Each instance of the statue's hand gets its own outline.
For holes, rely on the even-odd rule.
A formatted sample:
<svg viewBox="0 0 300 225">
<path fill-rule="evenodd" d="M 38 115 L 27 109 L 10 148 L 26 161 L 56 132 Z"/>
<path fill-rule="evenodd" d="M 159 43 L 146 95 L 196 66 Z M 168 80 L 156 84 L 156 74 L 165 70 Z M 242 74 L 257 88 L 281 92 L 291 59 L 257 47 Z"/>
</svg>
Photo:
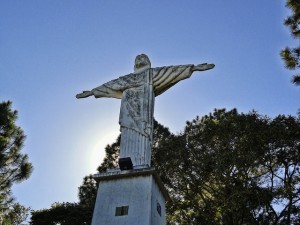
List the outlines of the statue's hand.
<svg viewBox="0 0 300 225">
<path fill-rule="evenodd" d="M 213 64 L 202 63 L 204 64 L 199 64 L 195 66 L 194 65 L 193 71 L 202 71 L 209 70 L 215 67 L 215 65 Z"/>
<path fill-rule="evenodd" d="M 85 98 L 93 95 L 93 92 L 91 91 L 84 91 L 81 93 L 76 95 L 77 100 L 78 99 L 81 98 Z"/>
</svg>

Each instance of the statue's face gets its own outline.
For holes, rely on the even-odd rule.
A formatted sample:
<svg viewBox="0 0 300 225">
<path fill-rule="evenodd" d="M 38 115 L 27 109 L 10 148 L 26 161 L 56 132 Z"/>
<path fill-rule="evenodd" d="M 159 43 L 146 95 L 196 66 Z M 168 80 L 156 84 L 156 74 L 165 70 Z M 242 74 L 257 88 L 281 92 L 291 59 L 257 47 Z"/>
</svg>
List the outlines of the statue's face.
<svg viewBox="0 0 300 225">
<path fill-rule="evenodd" d="M 142 54 L 140 55 L 138 55 L 135 60 L 135 65 L 134 70 L 136 71 L 141 70 L 146 68 L 150 68 L 151 64 L 150 66 L 150 61 L 149 59 L 146 55 Z"/>
<path fill-rule="evenodd" d="M 135 63 L 135 64 L 137 68 L 141 68 L 147 65 L 148 63 L 145 57 L 140 55 L 138 56 L 137 57 Z"/>
</svg>

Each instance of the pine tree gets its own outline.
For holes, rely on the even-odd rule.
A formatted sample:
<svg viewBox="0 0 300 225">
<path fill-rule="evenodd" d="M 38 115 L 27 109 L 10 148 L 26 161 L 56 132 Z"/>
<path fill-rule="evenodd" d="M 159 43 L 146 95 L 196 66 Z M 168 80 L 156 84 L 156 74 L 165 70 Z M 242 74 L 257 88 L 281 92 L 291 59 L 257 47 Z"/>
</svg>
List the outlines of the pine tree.
<svg viewBox="0 0 300 225">
<path fill-rule="evenodd" d="M 188 122 L 183 132 L 173 136 L 168 140 L 160 144 L 155 154 L 159 154 L 159 158 L 154 155 L 156 162 L 162 169 L 158 171 L 171 196 L 172 201 L 168 203 L 167 218 L 169 225 L 208 225 L 267 225 L 300 224 L 300 141 L 300 117 L 279 115 L 273 119 L 251 112 L 246 114 L 238 113 L 236 109 L 228 111 L 222 109 L 201 117 L 197 117 L 193 120 Z"/>
<path fill-rule="evenodd" d="M 30 213 L 31 208 L 29 206 L 28 208 L 18 203 L 13 203 L 10 207 L 7 214 L 5 215 L 1 225 L 25 225 L 26 220 L 28 217 Z"/>
<path fill-rule="evenodd" d="M 289 27 L 292 37 L 293 37 L 299 41 L 300 41 L 300 1 L 298 0 L 287 0 L 286 5 L 291 11 L 292 13 L 290 16 L 285 19 L 284 24 L 288 27 Z M 291 47 L 287 47 L 281 51 L 281 56 L 285 63 L 286 67 L 290 70 L 299 70 L 300 68 L 300 44 L 299 46 L 290 48 Z M 292 82 L 296 85 L 300 86 L 300 75 L 296 73 L 293 77 Z"/>
<path fill-rule="evenodd" d="M 14 183 L 20 182 L 28 178 L 32 171 L 32 164 L 28 162 L 28 157 L 26 154 L 22 154 L 21 151 L 24 143 L 25 137 L 23 130 L 15 124 L 17 117 L 17 111 L 12 109 L 12 103 L 9 101 L 0 103 L 0 216 L 4 214 L 9 208 L 9 205 L 12 203 L 13 199 L 11 192 L 11 188 Z"/>
</svg>

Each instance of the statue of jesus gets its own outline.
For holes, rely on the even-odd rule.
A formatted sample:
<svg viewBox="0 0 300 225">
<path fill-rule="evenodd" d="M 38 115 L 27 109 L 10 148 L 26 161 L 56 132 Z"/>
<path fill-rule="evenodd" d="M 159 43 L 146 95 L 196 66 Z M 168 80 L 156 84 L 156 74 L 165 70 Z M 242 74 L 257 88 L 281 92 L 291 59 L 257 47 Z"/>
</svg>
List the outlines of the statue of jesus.
<svg viewBox="0 0 300 225">
<path fill-rule="evenodd" d="M 119 119 L 121 134 L 120 158 L 130 157 L 134 166 L 141 165 L 146 165 L 150 166 L 151 158 L 151 149 L 153 125 L 153 119 L 154 103 L 155 97 L 161 94 L 181 80 L 189 78 L 194 71 L 204 71 L 214 68 L 215 65 L 206 63 L 197 65 L 187 64 L 189 65 L 167 66 L 163 67 L 151 68 L 151 63 L 147 55 L 142 54 L 137 56 L 135 60 L 134 73 L 119 77 L 89 91 L 84 91 L 81 93 L 76 95 L 76 98 L 85 98 L 91 96 L 98 98 L 104 97 L 121 99 L 121 105 Z"/>
</svg>

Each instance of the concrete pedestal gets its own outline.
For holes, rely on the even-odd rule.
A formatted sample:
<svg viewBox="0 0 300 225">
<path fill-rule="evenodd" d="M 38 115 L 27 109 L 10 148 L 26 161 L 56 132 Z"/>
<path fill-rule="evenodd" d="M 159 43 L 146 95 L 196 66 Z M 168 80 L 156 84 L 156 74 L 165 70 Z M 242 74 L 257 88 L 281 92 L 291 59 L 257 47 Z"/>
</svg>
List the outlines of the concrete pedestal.
<svg viewBox="0 0 300 225">
<path fill-rule="evenodd" d="M 106 173 L 95 175 L 95 179 L 99 181 L 99 185 L 95 207 L 93 215 L 92 225 L 166 225 L 166 220 L 165 201 L 169 199 L 169 197 L 159 177 L 153 168 L 143 168 L 135 169 L 131 170 L 112 170 Z"/>
</svg>

